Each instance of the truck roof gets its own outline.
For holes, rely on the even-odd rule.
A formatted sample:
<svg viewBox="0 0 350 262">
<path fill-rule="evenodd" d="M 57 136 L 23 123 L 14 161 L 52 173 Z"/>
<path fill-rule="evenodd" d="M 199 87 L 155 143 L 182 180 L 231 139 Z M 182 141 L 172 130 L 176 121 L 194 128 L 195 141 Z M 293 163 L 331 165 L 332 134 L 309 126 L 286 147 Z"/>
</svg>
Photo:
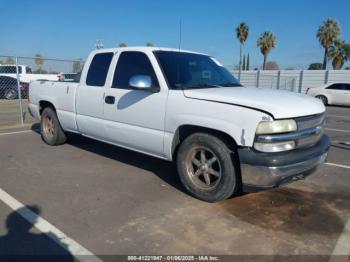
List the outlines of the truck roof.
<svg viewBox="0 0 350 262">
<path fill-rule="evenodd" d="M 0 66 L 17 66 L 14 64 L 0 64 Z M 24 67 L 27 65 L 17 65 L 20 67 Z"/>
<path fill-rule="evenodd" d="M 93 51 L 92 53 L 96 54 L 97 53 L 113 52 L 124 51 L 139 51 L 143 52 L 148 51 L 170 51 L 177 52 L 192 53 L 196 54 L 207 55 L 202 53 L 187 50 L 181 49 L 170 48 L 158 47 L 154 47 L 136 46 L 131 46 L 129 47 L 122 47 L 114 48 L 98 49 Z"/>
</svg>

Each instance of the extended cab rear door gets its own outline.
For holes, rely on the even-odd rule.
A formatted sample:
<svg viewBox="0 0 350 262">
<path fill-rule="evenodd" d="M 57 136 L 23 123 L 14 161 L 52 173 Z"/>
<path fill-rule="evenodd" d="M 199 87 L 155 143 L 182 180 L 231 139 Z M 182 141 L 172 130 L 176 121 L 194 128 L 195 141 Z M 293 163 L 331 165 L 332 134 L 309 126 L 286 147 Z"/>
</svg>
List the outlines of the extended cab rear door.
<svg viewBox="0 0 350 262">
<path fill-rule="evenodd" d="M 164 135 L 164 123 L 167 97 L 168 91 L 166 86 L 160 85 L 161 71 L 152 52 L 130 51 L 124 51 L 118 54 L 118 58 L 114 62 L 111 74 L 111 82 L 106 90 L 104 108 L 105 128 L 108 140 L 119 145 L 147 153 L 159 156 L 164 155 L 163 145 Z M 135 90 L 129 87 L 129 79 L 136 75 L 146 75 L 151 77 L 152 85 L 158 91 Z"/>
<path fill-rule="evenodd" d="M 103 127 L 103 110 L 108 71 L 112 61 L 114 54 L 113 52 L 106 52 L 104 53 L 96 53 L 91 55 L 85 64 L 90 65 L 88 69 L 84 69 L 77 94 L 76 101 L 77 123 L 79 131 L 84 135 L 100 139 L 105 139 L 105 132 Z"/>
</svg>

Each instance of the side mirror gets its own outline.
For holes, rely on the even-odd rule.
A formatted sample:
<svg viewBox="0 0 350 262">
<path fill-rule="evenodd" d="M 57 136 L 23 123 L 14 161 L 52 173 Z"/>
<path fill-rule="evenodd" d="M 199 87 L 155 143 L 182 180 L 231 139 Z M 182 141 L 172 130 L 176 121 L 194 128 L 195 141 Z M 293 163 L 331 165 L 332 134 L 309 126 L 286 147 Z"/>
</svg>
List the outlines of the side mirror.
<svg viewBox="0 0 350 262">
<path fill-rule="evenodd" d="M 154 92 L 159 91 L 159 88 L 153 87 L 152 86 L 152 80 L 150 76 L 146 75 L 135 75 L 131 77 L 129 81 L 129 87 L 136 90 L 141 90 Z"/>
</svg>

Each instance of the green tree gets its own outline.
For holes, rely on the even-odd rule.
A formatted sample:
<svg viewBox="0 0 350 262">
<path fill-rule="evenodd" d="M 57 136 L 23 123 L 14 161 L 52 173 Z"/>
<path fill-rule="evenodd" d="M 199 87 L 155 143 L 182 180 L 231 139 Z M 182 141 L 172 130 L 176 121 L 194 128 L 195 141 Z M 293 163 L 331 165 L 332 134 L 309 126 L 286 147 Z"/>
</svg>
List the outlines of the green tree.
<svg viewBox="0 0 350 262">
<path fill-rule="evenodd" d="M 248 37 L 249 33 L 249 27 L 247 23 L 243 22 L 241 22 L 235 30 L 237 39 L 239 40 L 240 44 L 240 53 L 239 70 L 239 79 L 240 79 L 242 67 L 242 49 L 244 44 Z"/>
<path fill-rule="evenodd" d="M 127 47 L 127 44 L 123 42 L 121 42 L 121 44 L 120 42 L 118 46 L 121 47 Z"/>
<path fill-rule="evenodd" d="M 42 72 L 42 66 L 44 63 L 44 61 L 42 55 L 38 54 L 36 54 L 35 57 L 35 63 L 39 68 L 38 73 L 41 74 Z"/>
<path fill-rule="evenodd" d="M 273 48 L 275 48 L 276 44 L 276 37 L 273 32 L 269 31 L 265 31 L 258 39 L 257 42 L 257 46 L 259 47 L 262 54 L 264 58 L 263 63 L 263 70 L 265 70 L 266 62 L 268 54 L 270 53 Z"/>
<path fill-rule="evenodd" d="M 246 65 L 246 71 L 249 71 L 250 63 L 250 57 L 249 53 L 248 53 Z"/>
<path fill-rule="evenodd" d="M 15 62 L 13 58 L 12 57 L 8 57 L 5 61 L 5 65 L 6 64 L 12 65 L 16 63 Z"/>
<path fill-rule="evenodd" d="M 332 60 L 332 65 L 334 70 L 337 70 L 342 68 L 345 62 L 349 60 L 350 58 L 349 53 L 348 55 L 347 44 L 342 40 L 335 40 L 334 45 L 331 46 L 328 51 L 328 57 L 327 55 L 328 60 Z"/>
<path fill-rule="evenodd" d="M 48 74 L 48 71 L 40 68 L 35 70 L 32 72 L 35 74 Z"/>
<path fill-rule="evenodd" d="M 148 47 L 153 47 L 154 46 L 153 43 L 149 42 L 147 42 L 146 45 Z"/>
<path fill-rule="evenodd" d="M 322 68 L 325 70 L 327 67 L 328 50 L 334 43 L 338 38 L 341 33 L 341 29 L 339 24 L 336 20 L 330 19 L 326 19 L 323 23 L 319 28 L 316 35 L 320 43 L 324 49 L 324 53 L 323 64 Z"/>
<path fill-rule="evenodd" d="M 265 70 L 279 70 L 279 67 L 276 61 L 268 61 L 267 63 L 266 61 Z"/>
<path fill-rule="evenodd" d="M 350 58 L 350 44 L 349 43 L 345 43 L 347 44 L 344 44 L 344 48 L 347 56 Z"/>
<path fill-rule="evenodd" d="M 244 71 L 245 71 L 246 63 L 246 59 L 244 54 L 243 56 L 242 69 Z"/>
<path fill-rule="evenodd" d="M 322 70 L 323 64 L 321 63 L 311 63 L 308 68 L 308 70 Z"/>
</svg>

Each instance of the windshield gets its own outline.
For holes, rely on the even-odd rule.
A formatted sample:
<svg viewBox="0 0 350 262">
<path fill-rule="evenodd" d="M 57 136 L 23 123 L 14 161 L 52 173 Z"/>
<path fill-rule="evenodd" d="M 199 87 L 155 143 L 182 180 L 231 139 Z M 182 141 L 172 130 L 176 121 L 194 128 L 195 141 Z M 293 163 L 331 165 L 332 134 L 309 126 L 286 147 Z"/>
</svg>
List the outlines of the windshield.
<svg viewBox="0 0 350 262">
<path fill-rule="evenodd" d="M 182 89 L 203 88 L 218 87 L 241 86 L 238 80 L 224 67 L 217 61 L 215 59 L 205 55 L 181 52 L 169 51 L 154 51 L 155 55 L 162 69 L 168 83 L 170 89 Z"/>
</svg>

